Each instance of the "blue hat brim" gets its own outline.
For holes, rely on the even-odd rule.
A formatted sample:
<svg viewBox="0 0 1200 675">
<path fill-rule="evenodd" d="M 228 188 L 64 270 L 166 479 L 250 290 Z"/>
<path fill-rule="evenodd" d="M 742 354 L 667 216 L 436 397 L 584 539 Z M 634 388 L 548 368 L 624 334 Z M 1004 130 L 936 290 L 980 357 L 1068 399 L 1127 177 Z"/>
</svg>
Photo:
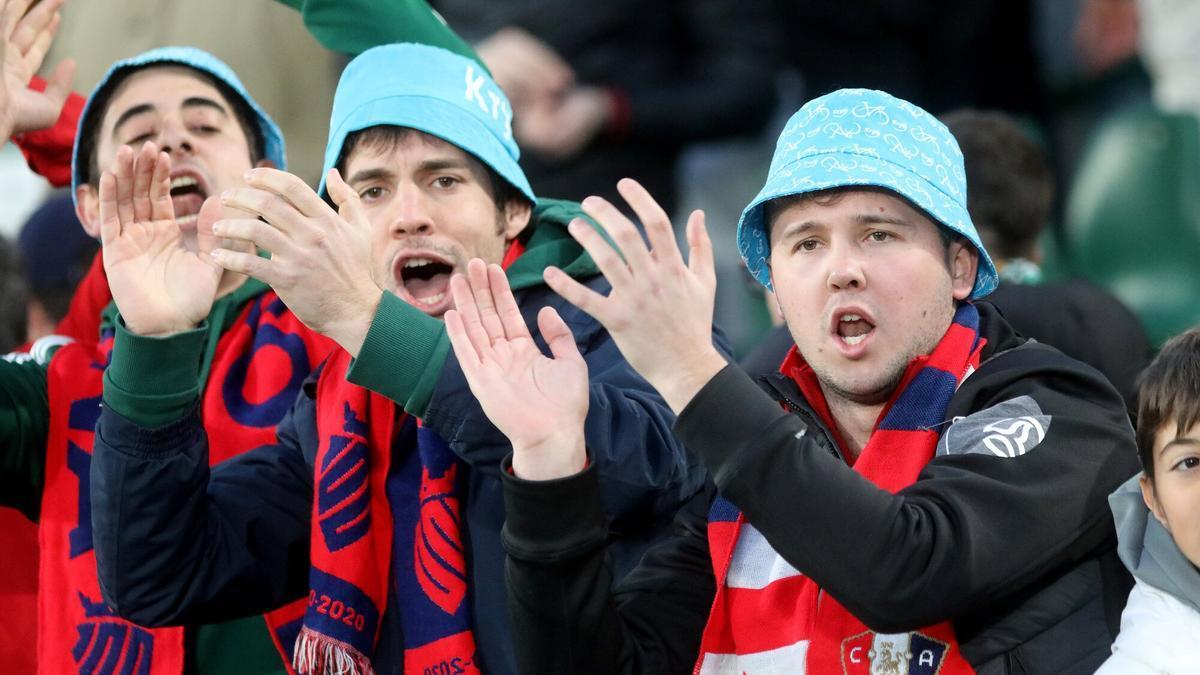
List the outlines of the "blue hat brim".
<svg viewBox="0 0 1200 675">
<path fill-rule="evenodd" d="M 769 234 L 765 223 L 765 204 L 775 199 L 836 188 L 853 187 L 877 187 L 896 193 L 930 216 L 934 222 L 969 240 L 979 253 L 979 263 L 970 299 L 976 300 L 990 294 L 998 284 L 998 276 L 991 258 L 979 239 L 968 212 L 964 207 L 906 168 L 876 157 L 846 153 L 825 153 L 801 158 L 773 171 L 763 188 L 742 213 L 737 230 L 737 240 L 739 251 L 751 275 L 767 288 L 771 290 L 770 274 L 767 262 L 770 256 Z M 823 168 L 831 162 L 837 162 L 843 171 L 835 174 Z"/>
<path fill-rule="evenodd" d="M 325 178 L 341 154 L 347 138 L 352 133 L 376 126 L 391 126 L 411 128 L 437 137 L 467 152 L 497 173 L 532 202 L 537 200 L 523 172 L 502 143 L 484 124 L 461 108 L 444 100 L 430 96 L 396 95 L 372 100 L 360 106 L 344 117 L 337 129 L 332 132 L 327 146 L 319 193 L 324 197 L 326 193 Z"/>
</svg>

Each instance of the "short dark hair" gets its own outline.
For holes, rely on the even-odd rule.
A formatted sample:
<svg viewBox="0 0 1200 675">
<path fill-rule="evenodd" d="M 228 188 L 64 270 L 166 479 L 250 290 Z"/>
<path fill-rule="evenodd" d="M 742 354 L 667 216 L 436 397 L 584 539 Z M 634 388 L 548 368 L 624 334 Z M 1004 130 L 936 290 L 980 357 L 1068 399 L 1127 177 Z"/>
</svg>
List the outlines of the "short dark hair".
<svg viewBox="0 0 1200 675">
<path fill-rule="evenodd" d="M 1053 200 L 1054 184 L 1051 170 L 1041 149 L 1013 118 L 1003 112 L 960 109 L 944 115 L 942 120 L 956 139 L 963 154 L 967 184 L 968 211 L 989 250 L 1003 258 L 1030 257 L 1049 216 Z"/>
<path fill-rule="evenodd" d="M 1144 474 L 1152 481 L 1154 476 L 1154 440 L 1157 433 L 1168 421 L 1174 418 L 1178 434 L 1183 434 L 1200 420 L 1200 327 L 1195 327 L 1169 340 L 1139 378 L 1138 421 L 1135 438 Z"/>
<path fill-rule="evenodd" d="M 139 72 L 153 68 L 176 67 L 186 68 L 199 78 L 216 88 L 233 112 L 248 141 L 251 165 L 257 164 L 265 155 L 265 139 L 256 113 L 242 96 L 228 84 L 209 73 L 177 62 L 155 62 L 123 70 L 107 84 L 104 96 L 91 102 L 94 110 L 88 117 L 86 126 L 80 130 L 78 155 L 86 160 L 83 182 L 97 187 L 100 173 L 98 162 L 98 133 L 112 95 L 129 77 Z"/>
<path fill-rule="evenodd" d="M 352 152 L 361 148 L 371 148 L 381 152 L 390 152 L 415 135 L 424 138 L 429 135 L 415 128 L 392 125 L 377 125 L 351 133 L 346 137 L 334 167 L 344 174 L 346 163 Z M 484 162 L 480 161 L 468 152 L 467 154 L 483 168 L 487 175 L 490 195 L 497 208 L 507 208 L 510 203 L 530 204 L 528 197 Z"/>
</svg>

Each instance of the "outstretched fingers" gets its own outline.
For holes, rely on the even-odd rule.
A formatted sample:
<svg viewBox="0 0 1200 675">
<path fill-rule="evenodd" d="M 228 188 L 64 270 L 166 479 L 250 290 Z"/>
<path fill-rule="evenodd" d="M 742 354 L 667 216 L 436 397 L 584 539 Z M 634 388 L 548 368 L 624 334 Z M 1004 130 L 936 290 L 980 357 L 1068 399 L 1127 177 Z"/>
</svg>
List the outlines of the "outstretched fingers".
<svg viewBox="0 0 1200 675">
<path fill-rule="evenodd" d="M 133 201 L 134 181 L 133 177 L 135 152 L 130 146 L 121 146 L 117 151 L 113 173 L 116 183 L 116 199 L 117 213 L 123 225 L 135 222 Z"/>
<path fill-rule="evenodd" d="M 11 42 L 28 61 L 33 73 L 38 70 L 51 44 L 61 22 L 61 15 L 58 11 L 64 0 L 41 0 L 20 19 L 13 31 Z"/>
<path fill-rule="evenodd" d="M 455 273 L 450 280 L 450 287 L 456 310 L 461 317 L 466 335 L 481 362 L 491 358 L 491 341 L 481 321 L 479 312 L 471 286 L 465 275 Z"/>
<path fill-rule="evenodd" d="M 539 312 L 537 318 L 540 333 L 547 344 L 554 358 L 571 361 L 584 361 L 573 336 L 569 328 L 555 309 L 548 306 L 542 308 Z"/>
<path fill-rule="evenodd" d="M 490 345 L 505 338 L 505 328 L 498 313 L 486 264 L 481 259 L 475 258 L 468 261 L 467 277 L 469 281 L 480 322 L 488 337 Z"/>
<path fill-rule="evenodd" d="M 150 217 L 154 220 L 174 220 L 175 216 L 173 203 L 170 192 L 171 179 L 170 175 L 172 167 L 170 155 L 165 152 L 159 152 L 155 161 L 149 189 Z"/>
<path fill-rule="evenodd" d="M 636 226 L 615 206 L 601 197 L 589 196 L 581 202 L 582 209 L 612 238 L 624 259 L 620 265 L 626 268 L 626 275 L 636 276 L 641 271 L 647 270 L 652 263 L 646 244 Z M 615 287 L 620 283 L 621 279 L 609 277 L 608 270 L 602 270 Z M 589 253 L 593 255 L 593 250 L 577 236 Z M 597 235 L 596 240 L 604 241 Z M 606 256 L 606 261 L 612 260 Z"/>
<path fill-rule="evenodd" d="M 546 268 L 542 277 L 550 288 L 573 305 L 590 315 L 603 325 L 608 326 L 609 316 L 607 298 L 573 279 L 559 268 L 551 266 Z"/>
<path fill-rule="evenodd" d="M 504 271 L 498 264 L 488 264 L 487 269 L 488 279 L 496 309 L 499 318 L 505 335 L 509 340 L 531 337 L 530 333 L 518 306 Z"/>
<path fill-rule="evenodd" d="M 710 285 L 715 286 L 716 282 L 713 246 L 706 228 L 705 215 L 702 210 L 697 209 L 690 214 L 686 228 L 686 234 L 689 245 L 688 267 L 693 274 Z"/>
<path fill-rule="evenodd" d="M 366 216 L 360 197 L 343 179 L 338 169 L 334 168 L 328 172 L 326 179 L 326 188 L 331 198 L 338 209 L 339 215 L 346 221 L 353 224 L 369 223 Z"/>
<path fill-rule="evenodd" d="M 618 191 L 631 207 L 645 228 L 655 260 L 660 264 L 671 264 L 682 268 L 683 262 L 674 234 L 669 215 L 661 207 L 648 191 L 639 183 L 633 179 L 625 178 L 618 182 L 617 187 Z"/>
<path fill-rule="evenodd" d="M 133 164 L 133 187 L 132 191 L 133 217 L 135 222 L 144 222 L 152 219 L 151 195 L 152 187 L 158 165 L 158 152 L 157 147 L 154 143 L 147 141 L 136 154 Z"/>
<path fill-rule="evenodd" d="M 475 374 L 482 365 L 479 355 L 472 340 L 469 336 L 461 314 L 455 308 L 445 312 L 444 319 L 448 336 L 458 362 L 469 382 L 474 379 Z"/>
<path fill-rule="evenodd" d="M 98 186 L 99 198 L 98 196 L 101 241 L 104 247 L 109 247 L 111 243 L 120 237 L 121 231 L 121 221 L 119 215 L 117 203 L 117 192 L 116 179 L 111 172 L 105 170 L 100 177 Z"/>
</svg>

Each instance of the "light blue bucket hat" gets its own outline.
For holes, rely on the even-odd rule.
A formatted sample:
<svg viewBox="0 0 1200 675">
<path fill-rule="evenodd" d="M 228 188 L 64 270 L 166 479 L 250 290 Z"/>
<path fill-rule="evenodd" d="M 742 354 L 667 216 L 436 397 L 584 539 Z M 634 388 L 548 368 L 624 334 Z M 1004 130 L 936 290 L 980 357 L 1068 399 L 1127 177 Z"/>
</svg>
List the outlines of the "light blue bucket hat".
<svg viewBox="0 0 1200 675">
<path fill-rule="evenodd" d="M 471 154 L 493 170 L 531 201 L 536 201 L 532 189 L 518 164 L 519 150 L 512 133 L 512 108 L 506 96 L 478 62 L 441 48 L 412 43 L 381 45 L 365 51 L 349 63 L 341 76 L 335 95 L 321 181 L 319 191 L 325 195 L 325 176 L 335 165 L 350 134 L 370 127 L 386 125 L 412 128 L 440 138 Z"/>
<path fill-rule="evenodd" d="M 962 154 L 954 137 L 941 122 L 921 108 L 881 91 L 845 88 L 809 101 L 791 117 L 779 138 L 764 187 L 742 213 L 737 236 L 739 250 L 752 276 L 766 287 L 771 288 L 767 259 L 771 253 L 765 220 L 765 204 L 777 198 L 847 186 L 872 186 L 888 189 L 907 199 L 944 227 L 968 239 L 979 252 L 979 264 L 970 299 L 979 299 L 994 290 L 999 282 L 995 268 L 967 211 L 967 188 Z"/>
<path fill-rule="evenodd" d="M 229 66 L 208 52 L 193 47 L 171 46 L 153 49 L 114 63 L 92 92 L 85 104 L 79 120 L 72 156 L 72 196 L 75 200 L 76 189 L 90 180 L 88 158 L 80 156 L 81 142 L 88 138 L 99 124 L 109 97 L 130 72 L 154 65 L 180 65 L 199 71 L 213 77 L 237 94 L 254 115 L 263 143 L 263 158 L 270 160 L 278 169 L 287 170 L 284 138 L 278 126 L 258 105 Z"/>
</svg>

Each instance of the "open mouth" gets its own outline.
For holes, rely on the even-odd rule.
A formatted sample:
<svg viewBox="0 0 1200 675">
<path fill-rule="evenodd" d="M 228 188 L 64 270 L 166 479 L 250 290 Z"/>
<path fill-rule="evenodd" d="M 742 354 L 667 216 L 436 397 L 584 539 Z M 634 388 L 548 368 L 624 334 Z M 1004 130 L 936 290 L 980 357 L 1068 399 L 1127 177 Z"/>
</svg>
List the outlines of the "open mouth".
<svg viewBox="0 0 1200 675">
<path fill-rule="evenodd" d="M 200 210 L 207 196 L 207 190 L 202 178 L 190 172 L 179 172 L 172 175 L 170 189 L 170 194 L 173 204 L 176 221 L 179 226 L 190 226 L 195 224 Z"/>
<path fill-rule="evenodd" d="M 449 292 L 449 282 L 454 270 L 453 265 L 441 258 L 422 253 L 402 256 L 396 260 L 395 277 L 399 286 L 411 304 L 421 310 L 436 316 L 448 309 L 451 300 Z"/>
<path fill-rule="evenodd" d="M 874 324 L 860 314 L 852 312 L 839 313 L 835 318 L 834 332 L 845 345 L 853 347 L 858 345 L 868 338 L 875 328 Z"/>
</svg>

